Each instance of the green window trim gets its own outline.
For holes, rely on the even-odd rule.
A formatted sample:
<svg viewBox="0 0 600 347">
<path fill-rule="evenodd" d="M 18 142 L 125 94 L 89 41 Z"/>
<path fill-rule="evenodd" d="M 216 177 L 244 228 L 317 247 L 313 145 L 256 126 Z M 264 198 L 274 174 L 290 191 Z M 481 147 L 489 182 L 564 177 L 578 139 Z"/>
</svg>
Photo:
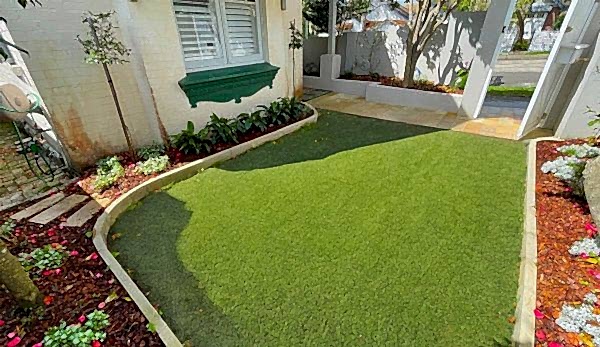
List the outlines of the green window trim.
<svg viewBox="0 0 600 347">
<path fill-rule="evenodd" d="M 223 102 L 227 102 L 233 100 L 237 103 L 241 103 L 241 98 L 253 95 L 265 87 L 273 88 L 273 81 L 278 72 L 279 68 L 268 63 L 255 64 L 189 73 L 178 83 L 188 98 L 192 108 L 196 108 L 198 102 L 204 101 Z"/>
</svg>

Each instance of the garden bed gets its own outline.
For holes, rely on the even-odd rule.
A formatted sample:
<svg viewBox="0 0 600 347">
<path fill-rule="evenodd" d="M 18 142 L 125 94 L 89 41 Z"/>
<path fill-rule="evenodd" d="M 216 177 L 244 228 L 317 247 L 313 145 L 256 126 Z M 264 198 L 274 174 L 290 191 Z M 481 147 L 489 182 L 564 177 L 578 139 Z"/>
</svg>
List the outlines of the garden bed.
<svg viewBox="0 0 600 347">
<path fill-rule="evenodd" d="M 65 256 L 63 264 L 56 269 L 43 271 L 34 276 L 34 282 L 40 289 L 44 297 L 44 306 L 34 311 L 25 311 L 20 308 L 10 294 L 0 291 L 0 346 L 40 346 L 46 332 L 64 322 L 68 325 L 85 323 L 87 315 L 98 309 L 108 315 L 110 324 L 104 331 L 107 335 L 104 342 L 96 345 L 117 346 L 163 346 L 158 335 L 152 332 L 147 320 L 104 262 L 97 254 L 91 238 L 91 231 L 95 218 L 80 228 L 60 227 L 60 223 L 66 220 L 64 216 L 55 221 L 43 226 L 36 223 L 18 222 L 14 228 L 11 239 L 7 244 L 12 254 L 28 253 L 45 245 L 64 248 Z M 11 209 L 0 214 L 0 223 L 7 220 L 18 209 Z M 74 193 L 84 193 L 75 186 L 71 186 L 67 192 Z"/>
<path fill-rule="evenodd" d="M 572 188 L 551 174 L 541 172 L 542 164 L 565 155 L 556 150 L 560 147 L 569 144 L 580 144 L 584 141 L 577 140 L 564 142 L 542 141 L 537 144 L 536 193 L 537 243 L 538 247 L 537 288 L 537 297 L 535 314 L 536 320 L 536 346 L 541 347 L 594 346 L 593 339 L 589 334 L 565 331 L 557 322 L 565 305 L 575 307 L 581 305 L 586 295 L 600 293 L 600 272 L 598 268 L 598 258 L 593 254 L 578 256 L 569 253 L 570 249 L 576 242 L 595 235 L 596 227 L 593 223 L 586 200 L 581 196 L 575 195 Z M 600 313 L 596 303 L 593 313 Z"/>
<path fill-rule="evenodd" d="M 346 74 L 340 76 L 340 79 L 364 81 L 377 82 L 384 86 L 409 89 L 413 89 L 423 91 L 450 94 L 463 94 L 463 90 L 459 88 L 451 86 L 433 83 L 432 81 L 420 80 L 415 81 L 413 87 L 402 87 L 402 79 L 397 77 L 390 77 L 375 75 L 364 75 Z"/>
<path fill-rule="evenodd" d="M 124 175 L 120 178 L 109 188 L 99 192 L 95 189 L 96 168 L 90 168 L 84 172 L 78 184 L 85 192 L 101 202 L 105 207 L 124 193 L 146 181 L 158 176 L 161 172 L 152 173 L 147 175 L 140 173 L 136 170 L 136 162 L 127 151 L 118 155 L 119 160 L 124 169 Z M 263 132 L 257 129 L 252 129 L 238 136 L 237 142 L 220 142 L 213 145 L 210 151 L 202 151 L 198 153 L 185 153 L 176 148 L 168 148 L 165 153 L 169 158 L 169 165 L 165 171 L 173 170 L 186 164 L 209 156 L 223 151 L 286 127 L 303 120 L 314 114 L 314 109 L 304 104 L 306 108 L 305 112 L 299 117 L 290 119 L 280 124 L 269 124 Z"/>
</svg>

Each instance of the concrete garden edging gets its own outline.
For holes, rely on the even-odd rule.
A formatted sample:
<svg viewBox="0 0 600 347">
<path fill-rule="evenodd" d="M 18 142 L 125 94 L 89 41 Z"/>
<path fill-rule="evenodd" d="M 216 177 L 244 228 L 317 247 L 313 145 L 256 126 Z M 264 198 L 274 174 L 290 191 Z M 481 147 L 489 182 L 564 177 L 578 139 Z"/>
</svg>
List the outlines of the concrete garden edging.
<svg viewBox="0 0 600 347">
<path fill-rule="evenodd" d="M 162 174 L 143 183 L 124 194 L 110 204 L 97 219 L 93 229 L 93 243 L 100 255 L 147 319 L 153 325 L 166 347 L 179 347 L 183 346 L 150 302 L 109 250 L 107 244 L 107 238 L 111 227 L 119 216 L 133 204 L 139 201 L 154 191 L 158 190 L 167 185 L 187 179 L 195 175 L 219 162 L 228 160 L 268 142 L 274 141 L 307 125 L 318 122 L 318 112 L 313 106 L 303 103 L 308 107 L 313 110 L 314 114 L 307 118 L 270 133 L 199 160 L 187 164 L 181 167 Z"/>
<path fill-rule="evenodd" d="M 537 228 L 535 188 L 536 182 L 537 158 L 537 143 L 541 141 L 561 141 L 553 137 L 545 137 L 531 140 L 528 145 L 527 171 L 524 213 L 525 215 L 520 267 L 519 286 L 517 296 L 517 306 L 515 312 L 516 319 L 512 338 L 514 346 L 521 347 L 533 347 L 535 344 L 535 320 L 534 311 L 536 307 L 537 271 Z"/>
</svg>

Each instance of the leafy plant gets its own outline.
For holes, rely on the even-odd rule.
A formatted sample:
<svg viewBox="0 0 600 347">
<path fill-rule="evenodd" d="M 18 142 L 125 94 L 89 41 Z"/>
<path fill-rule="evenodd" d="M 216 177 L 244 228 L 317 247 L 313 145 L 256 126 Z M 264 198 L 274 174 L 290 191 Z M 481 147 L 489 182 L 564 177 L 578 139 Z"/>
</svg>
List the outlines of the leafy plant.
<svg viewBox="0 0 600 347">
<path fill-rule="evenodd" d="M 44 247 L 35 249 L 30 253 L 19 253 L 19 260 L 25 269 L 25 270 L 29 272 L 33 270 L 35 273 L 39 273 L 45 270 L 49 270 L 56 269 L 62 266 L 67 255 L 67 254 L 62 245 L 57 244 L 45 245 Z"/>
<path fill-rule="evenodd" d="M 136 172 L 141 173 L 145 175 L 151 175 L 155 173 L 165 171 L 169 164 L 169 157 L 165 155 L 164 156 L 152 157 L 145 161 L 137 163 Z"/>
<path fill-rule="evenodd" d="M 238 132 L 235 125 L 236 121 L 225 118 L 222 118 L 213 113 L 210 117 L 210 120 L 206 126 L 206 129 L 213 133 L 217 142 L 230 143 L 238 143 L 238 138 L 237 136 Z"/>
<path fill-rule="evenodd" d="M 594 131 L 596 134 L 596 138 L 600 137 L 600 113 L 590 108 L 589 107 L 587 112 L 592 118 L 593 119 L 588 122 L 588 126 L 592 127 Z"/>
<path fill-rule="evenodd" d="M 267 120 L 270 124 L 283 124 L 288 122 L 292 119 L 296 120 L 301 118 L 306 114 L 305 109 L 303 104 L 296 98 L 292 97 L 293 98 L 281 98 L 273 102 L 269 106 L 261 105 L 259 106 L 263 111 Z"/>
<path fill-rule="evenodd" d="M 0 238 L 7 240 L 11 240 L 13 237 L 13 233 L 14 229 L 16 226 L 15 222 L 11 220 L 7 220 L 9 221 L 5 221 L 1 226 L 0 224 Z"/>
<path fill-rule="evenodd" d="M 113 156 L 100 160 L 97 164 L 97 175 L 94 184 L 94 188 L 99 191 L 102 191 L 110 187 L 121 177 L 125 175 L 125 171 L 123 167 L 120 163 L 118 158 Z"/>
<path fill-rule="evenodd" d="M 267 130 L 268 124 L 267 120 L 263 116 L 261 111 L 256 111 L 252 113 L 244 113 L 239 115 L 237 119 L 241 124 L 242 129 L 241 132 L 243 133 L 247 132 L 251 130 L 257 130 L 263 132 Z"/>
<path fill-rule="evenodd" d="M 460 69 L 457 73 L 456 78 L 452 85 L 460 89 L 464 90 L 466 86 L 467 81 L 469 77 L 470 70 L 468 69 L 462 68 L 464 69 Z"/>
<path fill-rule="evenodd" d="M 59 326 L 50 328 L 45 334 L 43 341 L 43 346 L 48 347 L 89 347 L 94 341 L 103 342 L 106 338 L 106 332 L 104 331 L 110 324 L 109 319 L 109 315 L 102 311 L 96 310 L 86 316 L 83 324 L 75 324 L 67 326 L 66 322 L 62 321 Z"/>
<path fill-rule="evenodd" d="M 212 136 L 209 131 L 205 128 L 196 134 L 194 125 L 192 121 L 188 121 L 186 129 L 183 130 L 178 134 L 172 136 L 172 145 L 180 151 L 186 154 L 199 154 L 204 151 L 209 152 L 213 143 Z"/>
<path fill-rule="evenodd" d="M 88 11 L 86 20 L 91 21 L 93 29 L 98 38 L 97 42 L 94 38 L 94 33 L 89 32 L 86 39 L 81 39 L 78 35 L 77 38 L 83 48 L 86 55 L 85 61 L 88 63 L 105 64 L 120 64 L 128 62 L 126 58 L 131 54 L 131 50 L 127 48 L 116 36 L 115 31 L 116 26 L 113 24 L 112 17 L 116 12 L 113 11 L 95 14 Z"/>
<path fill-rule="evenodd" d="M 164 145 L 159 143 L 155 143 L 155 144 L 145 147 L 139 149 L 137 153 L 140 158 L 144 160 L 161 156 L 165 153 L 165 149 Z"/>
</svg>

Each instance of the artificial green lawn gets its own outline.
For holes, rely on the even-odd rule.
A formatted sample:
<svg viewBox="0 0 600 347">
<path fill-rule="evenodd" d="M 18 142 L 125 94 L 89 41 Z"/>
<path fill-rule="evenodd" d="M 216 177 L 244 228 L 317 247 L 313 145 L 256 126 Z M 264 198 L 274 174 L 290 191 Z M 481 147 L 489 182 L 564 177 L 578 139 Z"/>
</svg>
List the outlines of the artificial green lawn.
<svg viewBox="0 0 600 347">
<path fill-rule="evenodd" d="M 506 86 L 503 85 L 499 86 L 488 86 L 488 95 L 498 96 L 527 97 L 532 97 L 536 87 L 534 86 Z"/>
<path fill-rule="evenodd" d="M 525 168 L 525 148 L 520 143 L 322 111 L 317 124 L 262 147 L 152 195 L 119 219 L 112 232 L 123 234 L 110 247 L 121 252 L 119 258 L 154 304 L 160 304 L 168 324 L 182 341 L 190 340 L 194 346 L 493 346 L 511 336 L 512 326 L 507 321 L 515 309 L 522 227 Z"/>
</svg>

